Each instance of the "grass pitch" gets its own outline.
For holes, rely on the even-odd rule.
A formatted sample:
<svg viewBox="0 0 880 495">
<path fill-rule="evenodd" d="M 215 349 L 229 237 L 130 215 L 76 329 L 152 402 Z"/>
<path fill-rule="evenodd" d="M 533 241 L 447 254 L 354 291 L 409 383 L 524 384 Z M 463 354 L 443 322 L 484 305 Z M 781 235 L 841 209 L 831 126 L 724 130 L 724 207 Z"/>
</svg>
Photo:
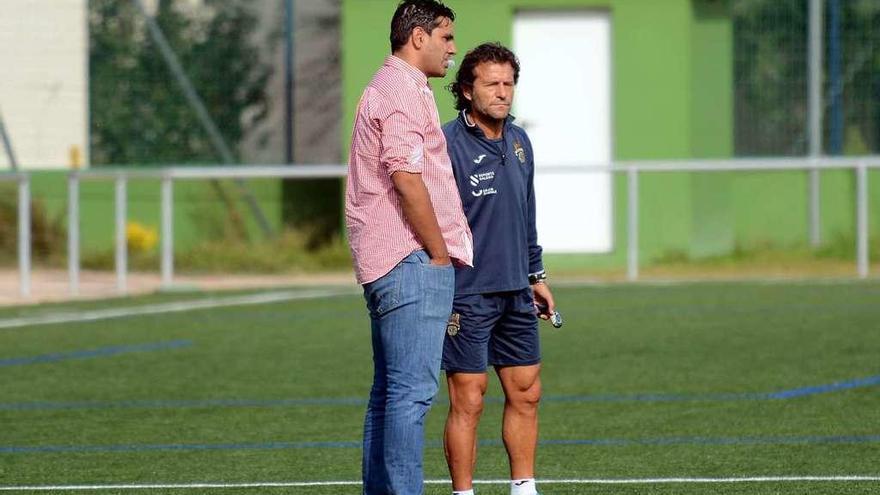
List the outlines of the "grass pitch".
<svg viewBox="0 0 880 495">
<path fill-rule="evenodd" d="M 627 285 L 553 288 L 566 324 L 560 331 L 542 323 L 544 401 L 540 411 L 539 479 L 592 480 L 698 478 L 880 476 L 880 282 L 854 282 Z M 0 329 L 0 490 L 36 486 L 359 481 L 361 425 L 371 374 L 368 321 L 361 296 L 351 295 L 287 301 Z M 544 494 L 639 493 L 878 493 L 880 482 L 870 480 L 604 484 L 591 483 L 555 484 L 538 482 Z M 478 480 L 507 479 L 506 455 L 500 444 L 501 391 L 493 377 L 480 432 Z M 272 487 L 96 489 L 86 493 L 265 493 L 360 494 L 359 485 Z M 0 324 L 13 318 L 200 299 L 194 294 L 73 305 L 0 309 Z M 426 477 L 447 479 L 440 442 L 446 405 L 445 390 L 430 414 L 427 430 Z M 507 494 L 505 485 L 477 485 L 479 494 Z M 426 494 L 449 494 L 448 484 L 427 485 Z"/>
</svg>

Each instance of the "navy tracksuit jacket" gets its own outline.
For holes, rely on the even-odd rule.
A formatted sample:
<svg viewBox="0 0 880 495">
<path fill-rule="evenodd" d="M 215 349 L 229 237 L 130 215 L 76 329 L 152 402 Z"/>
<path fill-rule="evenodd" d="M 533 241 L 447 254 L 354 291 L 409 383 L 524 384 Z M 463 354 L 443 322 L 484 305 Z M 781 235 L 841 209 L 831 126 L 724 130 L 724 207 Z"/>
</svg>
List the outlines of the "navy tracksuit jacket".
<svg viewBox="0 0 880 495">
<path fill-rule="evenodd" d="M 531 144 L 524 130 L 512 123 L 513 117 L 508 117 L 500 140 L 488 139 L 479 127 L 468 122 L 463 111 L 458 117 L 443 126 L 448 151 L 465 213 L 473 234 L 474 248 L 474 267 L 456 267 L 456 295 L 463 295 L 520 290 L 529 286 L 528 275 L 543 272 L 542 249 L 538 244 L 535 220 L 534 164 Z"/>
</svg>

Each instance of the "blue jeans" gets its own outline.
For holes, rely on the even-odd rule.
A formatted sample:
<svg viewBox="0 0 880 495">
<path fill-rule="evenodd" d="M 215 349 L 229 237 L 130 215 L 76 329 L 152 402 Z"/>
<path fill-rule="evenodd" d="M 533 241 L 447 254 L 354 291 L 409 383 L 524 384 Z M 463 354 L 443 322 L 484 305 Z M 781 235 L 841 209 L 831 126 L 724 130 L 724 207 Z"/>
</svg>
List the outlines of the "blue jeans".
<svg viewBox="0 0 880 495">
<path fill-rule="evenodd" d="M 364 294 L 371 318 L 374 376 L 364 425 L 363 476 L 365 495 L 419 495 L 423 493 L 423 473 L 424 421 L 439 386 L 439 373 L 445 329 L 451 310 L 454 291 L 454 267 L 432 265 L 426 251 L 413 252 L 382 278 L 364 285 Z"/>
</svg>

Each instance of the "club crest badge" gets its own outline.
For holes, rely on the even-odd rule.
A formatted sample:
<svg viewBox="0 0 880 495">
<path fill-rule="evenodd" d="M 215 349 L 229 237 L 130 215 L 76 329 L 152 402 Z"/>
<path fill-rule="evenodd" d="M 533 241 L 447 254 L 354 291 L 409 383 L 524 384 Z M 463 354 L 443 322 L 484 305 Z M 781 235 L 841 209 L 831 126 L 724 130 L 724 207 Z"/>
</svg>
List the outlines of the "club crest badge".
<svg viewBox="0 0 880 495">
<path fill-rule="evenodd" d="M 451 337 L 455 336 L 459 333 L 460 329 L 460 314 L 456 313 L 452 313 L 448 321 L 446 329 L 447 334 Z"/>
<path fill-rule="evenodd" d="M 526 164 L 526 155 L 524 150 L 520 143 L 517 140 L 514 144 L 514 152 L 521 164 Z"/>
</svg>

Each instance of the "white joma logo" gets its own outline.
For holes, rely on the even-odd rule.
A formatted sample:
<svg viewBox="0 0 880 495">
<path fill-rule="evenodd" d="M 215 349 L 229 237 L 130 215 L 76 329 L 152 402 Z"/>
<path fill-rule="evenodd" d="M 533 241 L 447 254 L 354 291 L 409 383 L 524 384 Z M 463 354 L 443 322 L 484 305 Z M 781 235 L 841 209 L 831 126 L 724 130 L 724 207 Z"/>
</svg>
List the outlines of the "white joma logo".
<svg viewBox="0 0 880 495">
<path fill-rule="evenodd" d="M 472 161 L 476 164 L 480 164 L 482 161 L 486 156 L 486 154 L 482 154 Z"/>
</svg>

